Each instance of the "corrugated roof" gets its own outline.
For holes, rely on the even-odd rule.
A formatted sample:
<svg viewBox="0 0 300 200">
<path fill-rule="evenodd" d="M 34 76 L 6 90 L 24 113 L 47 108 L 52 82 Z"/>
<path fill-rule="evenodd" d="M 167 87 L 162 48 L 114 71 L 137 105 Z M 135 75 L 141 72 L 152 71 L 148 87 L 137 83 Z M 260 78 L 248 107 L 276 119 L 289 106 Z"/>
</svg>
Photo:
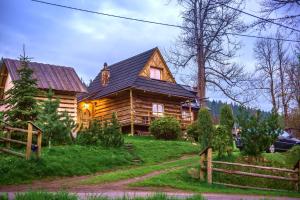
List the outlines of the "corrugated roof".
<svg viewBox="0 0 300 200">
<path fill-rule="evenodd" d="M 29 62 L 28 66 L 33 70 L 33 78 L 37 80 L 37 87 L 41 89 L 47 89 L 52 88 L 53 90 L 62 91 L 81 93 L 87 92 L 87 88 L 83 85 L 75 71 L 72 67 L 59 66 L 34 62 Z M 4 58 L 3 61 L 7 68 L 9 73 L 13 81 L 19 79 L 17 70 L 21 68 L 21 62 L 18 60 Z"/>
<path fill-rule="evenodd" d="M 150 79 L 144 78 L 139 76 L 139 72 L 143 69 L 147 62 L 153 54 L 158 48 L 156 47 L 132 57 L 109 66 L 108 67 L 110 71 L 110 79 L 108 85 L 103 87 L 101 83 L 101 71 L 92 82 L 88 89 L 89 94 L 85 96 L 81 96 L 80 99 L 88 98 L 89 100 L 101 98 L 115 92 L 129 88 L 134 88 L 142 90 L 165 94 L 173 96 L 177 96 L 191 98 L 195 97 L 191 92 L 185 89 L 178 84 L 164 81 Z"/>
</svg>

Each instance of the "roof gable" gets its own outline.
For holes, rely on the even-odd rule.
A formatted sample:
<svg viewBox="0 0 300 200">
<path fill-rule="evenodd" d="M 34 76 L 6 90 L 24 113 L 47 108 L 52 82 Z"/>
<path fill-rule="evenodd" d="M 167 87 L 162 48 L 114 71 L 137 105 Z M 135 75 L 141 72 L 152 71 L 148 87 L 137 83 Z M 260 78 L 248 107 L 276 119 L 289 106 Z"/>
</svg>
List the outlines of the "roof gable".
<svg viewBox="0 0 300 200">
<path fill-rule="evenodd" d="M 83 85 L 75 71 L 72 67 L 59 66 L 34 62 L 29 62 L 28 66 L 33 70 L 33 78 L 37 80 L 37 87 L 40 89 L 48 89 L 50 88 L 54 90 L 68 92 L 82 93 L 87 91 L 86 87 Z M 21 61 L 17 60 L 5 58 L 3 60 L 4 66 L 6 66 L 7 70 L 11 77 L 12 81 L 19 80 L 18 71 L 21 67 Z"/>
<path fill-rule="evenodd" d="M 156 49 L 144 67 L 141 71 L 140 70 L 139 76 L 144 76 L 142 77 L 150 78 L 150 68 L 153 67 L 158 68 L 162 70 L 162 80 L 165 81 L 173 83 L 177 83 L 176 82 L 166 63 L 159 50 L 160 49 Z"/>
</svg>

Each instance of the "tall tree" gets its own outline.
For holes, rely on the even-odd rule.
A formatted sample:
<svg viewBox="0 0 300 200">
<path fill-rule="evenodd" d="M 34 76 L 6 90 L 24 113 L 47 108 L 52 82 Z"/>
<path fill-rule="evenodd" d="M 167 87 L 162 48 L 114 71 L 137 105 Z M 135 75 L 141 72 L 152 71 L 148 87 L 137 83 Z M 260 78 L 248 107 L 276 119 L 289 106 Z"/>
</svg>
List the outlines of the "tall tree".
<svg viewBox="0 0 300 200">
<path fill-rule="evenodd" d="M 230 6 L 238 9 L 242 9 L 243 0 L 224 0 L 220 1 L 206 0 L 178 0 L 178 3 L 185 9 L 182 13 L 183 25 L 183 30 L 182 34 L 179 38 L 178 43 L 174 49 L 171 49 L 168 61 L 178 67 L 195 66 L 197 73 L 197 84 L 198 96 L 201 106 L 205 106 L 206 92 L 207 85 L 212 87 L 212 88 L 222 92 L 231 99 L 238 102 L 243 103 L 240 98 L 237 89 L 241 89 L 239 84 L 245 80 L 245 75 L 241 66 L 229 62 L 234 56 L 240 45 L 236 38 L 232 36 L 232 33 L 239 33 L 245 31 L 245 27 L 240 19 L 241 12 L 227 7 Z"/>
<path fill-rule="evenodd" d="M 33 70 L 29 66 L 30 59 L 25 54 L 25 50 L 23 50 L 23 55 L 20 56 L 21 67 L 18 72 L 19 79 L 13 81 L 13 87 L 4 94 L 8 97 L 4 100 L 4 104 L 8 104 L 9 108 L 5 113 L 5 116 L 10 123 L 15 126 L 22 128 L 27 128 L 27 122 L 36 120 L 38 113 L 38 109 L 39 107 L 35 98 L 39 92 L 37 88 L 37 80 L 32 78 Z"/>
</svg>

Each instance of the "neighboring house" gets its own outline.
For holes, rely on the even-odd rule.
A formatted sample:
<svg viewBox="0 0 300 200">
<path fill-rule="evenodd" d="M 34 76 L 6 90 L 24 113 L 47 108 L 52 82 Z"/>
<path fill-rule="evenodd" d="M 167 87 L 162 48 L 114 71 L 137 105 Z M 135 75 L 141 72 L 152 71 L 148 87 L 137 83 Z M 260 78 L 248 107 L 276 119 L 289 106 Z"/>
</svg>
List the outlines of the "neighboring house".
<svg viewBox="0 0 300 200">
<path fill-rule="evenodd" d="M 80 97 L 78 105 L 79 119 L 79 123 L 86 127 L 92 119 L 96 119 L 104 121 L 110 119 L 113 112 L 115 112 L 122 126 L 123 132 L 128 132 L 132 134 L 138 134 L 147 133 L 151 121 L 158 117 L 165 116 L 172 116 L 179 120 L 184 130 L 193 120 L 193 113 L 191 101 L 195 100 L 195 93 L 176 83 L 174 78 L 164 60 L 158 48 L 154 48 L 145 52 L 111 65 L 104 64 L 104 67 L 92 82 L 88 88 L 88 94 Z"/>
<path fill-rule="evenodd" d="M 42 91 L 46 91 L 40 93 L 36 98 L 41 101 L 46 99 L 46 92 L 51 88 L 54 93 L 54 98 L 60 98 L 59 112 L 66 111 L 77 122 L 77 94 L 87 92 L 87 88 L 83 85 L 75 71 L 72 67 L 59 66 L 47 64 L 38 63 L 34 62 L 29 62 L 28 66 L 33 70 L 33 78 L 37 80 L 37 87 Z M 0 68 L 0 98 L 2 101 L 5 97 L 5 92 L 14 86 L 12 81 L 19 79 L 17 70 L 21 68 L 21 62 L 18 60 L 3 58 Z M 7 109 L 7 105 L 0 105 L 0 111 L 4 111 Z"/>
</svg>

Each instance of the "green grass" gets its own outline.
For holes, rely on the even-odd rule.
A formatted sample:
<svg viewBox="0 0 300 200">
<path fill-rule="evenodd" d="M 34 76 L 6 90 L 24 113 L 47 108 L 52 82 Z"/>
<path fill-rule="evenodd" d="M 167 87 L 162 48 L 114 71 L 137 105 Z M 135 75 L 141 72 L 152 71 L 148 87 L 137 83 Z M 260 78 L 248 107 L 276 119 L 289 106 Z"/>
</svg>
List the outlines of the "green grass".
<svg viewBox="0 0 300 200">
<path fill-rule="evenodd" d="M 105 173 L 98 175 L 82 181 L 83 182 L 80 183 L 89 185 L 92 184 L 97 184 L 110 182 L 132 178 L 145 175 L 146 174 L 156 171 L 161 170 L 166 170 L 171 168 L 182 167 L 190 165 L 191 163 L 195 163 L 199 160 L 198 156 L 193 156 L 193 157 L 171 162 L 161 164 L 144 166 L 127 169 L 118 170 L 113 172 Z"/>
<path fill-rule="evenodd" d="M 125 139 L 126 143 L 132 143 L 135 147 L 135 152 L 138 157 L 142 159 L 144 163 L 154 163 L 161 162 L 167 160 L 181 157 L 184 154 L 188 154 L 197 153 L 200 151 L 200 147 L 197 145 L 193 145 L 189 142 L 177 141 L 172 141 L 156 140 L 152 137 L 130 137 L 130 136 Z"/>
<path fill-rule="evenodd" d="M 272 191 L 263 191 L 251 189 L 241 189 L 226 187 L 219 185 L 209 185 L 204 182 L 201 182 L 197 179 L 193 178 L 189 175 L 188 170 L 192 167 L 186 167 L 184 168 L 173 171 L 143 180 L 143 181 L 131 184 L 131 186 L 139 186 L 162 187 L 170 187 L 202 193 L 203 192 L 233 193 L 242 194 L 252 194 L 290 196 L 296 197 L 300 197 L 300 193 L 294 192 L 283 191 L 278 192 Z M 275 180 L 252 177 L 244 177 L 237 175 L 233 175 L 215 172 L 213 174 L 213 182 L 220 182 L 232 184 L 252 186 L 255 187 L 264 187 L 282 190 L 293 190 L 294 186 L 291 182 Z M 261 160 L 254 161 L 250 164 L 255 164 L 267 166 L 282 167 L 290 168 L 290 167 L 286 162 L 286 153 L 276 153 L 274 154 L 264 154 Z M 239 170 L 247 172 L 270 174 L 279 176 L 285 174 L 278 173 L 274 174 L 271 172 L 261 170 L 242 167 L 222 166 L 215 163 L 215 167 L 221 168 L 220 167 L 233 170 Z M 248 158 L 242 156 L 238 153 L 236 153 L 231 157 L 221 159 L 225 161 L 245 163 L 249 162 Z M 199 165 L 194 165 L 195 169 L 199 170 Z M 221 160 L 217 159 L 214 155 L 214 160 Z"/>
<path fill-rule="evenodd" d="M 125 142 L 134 144 L 134 152 L 129 152 L 124 148 L 108 148 L 89 146 L 70 145 L 62 146 L 54 146 L 50 149 L 46 147 L 42 149 L 42 157 L 39 161 L 34 159 L 27 161 L 24 159 L 13 156 L 7 156 L 4 154 L 0 154 L 0 172 L 1 176 L 0 181 L 0 185 L 24 183 L 29 183 L 33 180 L 52 177 L 56 177 L 82 175 L 86 175 L 113 169 L 118 169 L 134 165 L 136 165 L 131 161 L 137 157 L 142 160 L 141 166 L 151 163 L 161 162 L 178 157 L 180 157 L 184 154 L 188 154 L 198 152 L 199 147 L 187 142 L 173 141 L 159 141 L 149 137 L 126 137 Z"/>
<path fill-rule="evenodd" d="M 79 200 L 78 196 L 74 195 L 75 194 L 70 194 L 63 192 L 54 193 L 44 192 L 29 192 L 25 193 L 20 193 L 16 195 L 15 200 Z M 137 197 L 131 198 L 124 196 L 126 197 L 118 198 L 114 198 L 114 200 L 179 200 L 178 198 L 172 197 L 168 197 L 167 195 L 163 194 L 157 194 L 147 197 Z M 89 197 L 86 199 L 91 200 L 112 200 L 111 198 L 98 196 L 100 197 Z M 199 195 L 191 197 L 185 199 L 188 200 L 200 200 L 205 199 Z"/>
<path fill-rule="evenodd" d="M 281 196 L 300 197 L 300 193 L 294 192 L 285 192 L 264 191 L 249 189 L 242 189 L 227 187 L 219 185 L 214 184 L 210 185 L 205 182 L 202 182 L 197 179 L 192 179 L 187 172 L 187 168 L 184 168 L 155 176 L 140 182 L 129 184 L 135 187 L 139 186 L 146 187 L 169 187 L 189 191 L 201 193 L 217 193 L 240 194 L 249 194 L 254 195 L 252 194 L 262 195 Z"/>
</svg>

